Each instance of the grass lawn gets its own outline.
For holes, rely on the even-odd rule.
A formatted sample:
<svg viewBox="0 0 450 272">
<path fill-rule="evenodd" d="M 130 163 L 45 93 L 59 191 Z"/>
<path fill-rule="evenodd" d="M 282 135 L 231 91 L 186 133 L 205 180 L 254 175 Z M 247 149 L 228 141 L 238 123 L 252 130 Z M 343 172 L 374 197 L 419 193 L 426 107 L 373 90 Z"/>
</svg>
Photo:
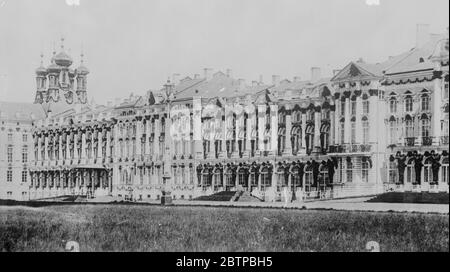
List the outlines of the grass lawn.
<svg viewBox="0 0 450 272">
<path fill-rule="evenodd" d="M 0 251 L 63 251 L 66 240 L 79 241 L 81 251 L 215 251 L 364 251 L 367 242 L 376 241 L 380 243 L 382 251 L 449 251 L 449 215 L 438 215 L 395 213 L 378 213 L 327 211 L 207 208 L 192 207 L 104 206 L 91 206 L 56 206 L 40 208 L 0 207 Z"/>
<path fill-rule="evenodd" d="M 378 196 L 368 201 L 374 203 L 406 203 L 429 204 L 449 204 L 449 193 L 432 193 L 424 192 L 420 193 L 412 192 L 390 192 Z"/>
</svg>

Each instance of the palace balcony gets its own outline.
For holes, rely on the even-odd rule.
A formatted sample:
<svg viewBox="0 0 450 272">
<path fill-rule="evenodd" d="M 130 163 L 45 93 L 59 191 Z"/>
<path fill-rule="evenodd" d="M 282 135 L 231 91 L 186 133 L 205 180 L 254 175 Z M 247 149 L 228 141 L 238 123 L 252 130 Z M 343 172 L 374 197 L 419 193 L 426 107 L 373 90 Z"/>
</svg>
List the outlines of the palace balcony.
<svg viewBox="0 0 450 272">
<path fill-rule="evenodd" d="M 372 150 L 372 145 L 368 144 L 345 144 L 341 145 L 331 146 L 329 148 L 329 153 L 335 154 L 346 153 L 370 153 Z"/>
<path fill-rule="evenodd" d="M 431 146 L 433 143 L 433 137 L 422 137 L 422 145 L 425 146 Z"/>
<path fill-rule="evenodd" d="M 415 146 L 415 143 L 416 137 L 408 137 L 406 138 L 405 139 L 405 146 L 411 147 Z"/>
</svg>

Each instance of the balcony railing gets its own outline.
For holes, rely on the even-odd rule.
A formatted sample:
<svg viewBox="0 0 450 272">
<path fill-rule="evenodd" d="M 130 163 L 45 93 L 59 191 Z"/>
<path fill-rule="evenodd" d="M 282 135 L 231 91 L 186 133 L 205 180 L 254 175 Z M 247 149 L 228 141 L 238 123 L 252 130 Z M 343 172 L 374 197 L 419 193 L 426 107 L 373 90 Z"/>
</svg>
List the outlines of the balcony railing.
<svg viewBox="0 0 450 272">
<path fill-rule="evenodd" d="M 416 138 L 414 137 L 409 137 L 405 138 L 405 146 L 411 147 L 415 145 L 415 142 Z"/>
<path fill-rule="evenodd" d="M 433 138 L 431 137 L 422 137 L 422 145 L 425 146 L 431 146 L 433 143 Z"/>
<path fill-rule="evenodd" d="M 361 145 L 353 144 L 343 144 L 345 145 L 331 146 L 329 148 L 329 153 L 367 153 L 372 151 L 372 145 L 368 144 L 359 144 Z"/>
</svg>

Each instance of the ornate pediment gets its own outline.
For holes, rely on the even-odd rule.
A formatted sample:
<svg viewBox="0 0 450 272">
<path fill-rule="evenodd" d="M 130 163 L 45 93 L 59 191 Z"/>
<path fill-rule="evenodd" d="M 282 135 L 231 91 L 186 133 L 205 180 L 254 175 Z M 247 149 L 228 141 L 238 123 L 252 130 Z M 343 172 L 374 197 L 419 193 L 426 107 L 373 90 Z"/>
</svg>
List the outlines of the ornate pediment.
<svg viewBox="0 0 450 272">
<path fill-rule="evenodd" d="M 332 80 L 333 81 L 342 81 L 354 79 L 358 79 L 376 77 L 376 75 L 368 71 L 356 63 L 352 62 L 348 65 L 337 74 Z"/>
</svg>

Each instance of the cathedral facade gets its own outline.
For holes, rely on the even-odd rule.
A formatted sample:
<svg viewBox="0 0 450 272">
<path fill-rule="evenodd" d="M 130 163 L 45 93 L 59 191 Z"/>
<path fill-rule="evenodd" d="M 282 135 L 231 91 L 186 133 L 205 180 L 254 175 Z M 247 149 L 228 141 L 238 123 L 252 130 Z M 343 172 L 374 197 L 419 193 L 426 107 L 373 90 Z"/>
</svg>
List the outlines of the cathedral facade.
<svg viewBox="0 0 450 272">
<path fill-rule="evenodd" d="M 282 80 L 276 75 L 268 85 L 259 80 L 248 84 L 243 80 L 233 78 L 231 71 L 211 73 L 206 68 L 204 75 L 168 80 L 161 89 L 142 96 L 132 95 L 115 105 L 97 106 L 87 103 L 87 69 L 82 62 L 76 70 L 71 68 L 73 61 L 62 49 L 60 54 L 54 53 L 50 65 L 46 68 L 42 65 L 36 70 L 37 82 L 36 103 L 42 106 L 44 117 L 34 122 L 31 130 L 33 159 L 29 166 L 30 179 L 28 195 L 31 200 L 70 195 L 81 195 L 91 197 L 112 197 L 140 201 L 161 199 L 163 192 L 170 192 L 174 199 L 191 199 L 224 191 L 243 192 L 264 201 L 299 201 L 374 195 L 389 191 L 448 191 L 448 35 L 423 35 L 426 28 L 421 25 L 416 46 L 412 50 L 373 65 L 361 59 L 349 63 L 331 77 L 322 77 L 319 68 L 312 68 L 310 80 Z"/>
</svg>

